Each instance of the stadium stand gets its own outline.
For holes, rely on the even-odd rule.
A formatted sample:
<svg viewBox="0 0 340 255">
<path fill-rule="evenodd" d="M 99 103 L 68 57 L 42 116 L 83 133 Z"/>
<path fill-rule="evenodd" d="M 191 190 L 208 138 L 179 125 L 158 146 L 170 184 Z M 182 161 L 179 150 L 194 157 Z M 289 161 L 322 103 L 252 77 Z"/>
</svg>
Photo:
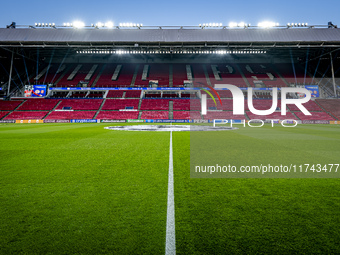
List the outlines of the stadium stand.
<svg viewBox="0 0 340 255">
<path fill-rule="evenodd" d="M 276 119 L 280 120 L 291 119 L 298 120 L 298 119 L 293 113 L 289 112 L 287 112 L 285 116 L 281 115 L 281 112 L 275 112 L 271 114 L 266 116 L 256 115 L 250 112 L 251 111 L 246 111 L 247 116 L 248 114 L 249 119 L 259 119 L 263 120 L 270 119 Z"/>
<path fill-rule="evenodd" d="M 173 64 L 173 87 L 183 87 L 185 79 L 186 80 L 188 80 L 187 74 L 186 71 L 186 65 L 184 64 Z"/>
<path fill-rule="evenodd" d="M 142 91 L 132 90 L 128 90 L 130 91 L 126 91 L 125 98 L 140 98 L 141 92 Z"/>
<path fill-rule="evenodd" d="M 49 111 L 53 109 L 60 100 L 54 99 L 42 99 L 38 98 L 40 99 L 29 99 L 24 102 L 17 110 L 21 111 L 25 110 L 26 111 Z"/>
<path fill-rule="evenodd" d="M 316 102 L 328 112 L 332 114 L 334 116 L 339 120 L 340 120 L 340 99 L 329 99 L 331 100 L 323 99 L 317 99 Z"/>
<path fill-rule="evenodd" d="M 198 120 L 196 119 L 201 119 L 201 116 L 199 111 L 174 111 L 173 114 L 173 118 L 176 119 L 184 119 L 188 120 L 189 119 L 193 119 Z"/>
<path fill-rule="evenodd" d="M 138 109 L 139 99 L 107 99 L 104 104 L 102 108 L 102 110 L 118 110 L 125 109 L 128 107 L 134 109 Z"/>
<path fill-rule="evenodd" d="M 57 109 L 59 110 L 64 108 L 65 107 L 70 107 L 70 109 L 75 110 L 98 110 L 103 100 L 101 99 L 65 99 L 58 105 Z"/>
<path fill-rule="evenodd" d="M 241 64 L 239 65 L 244 75 L 252 87 L 285 87 L 286 85 L 271 67 L 271 65 L 267 64 L 261 64 L 257 63 L 255 64 Z"/>
<path fill-rule="evenodd" d="M 207 71 L 212 85 L 217 84 L 231 84 L 240 87 L 248 87 L 239 71 L 237 69 L 235 65 L 228 63 L 224 64 L 215 64 L 207 65 Z"/>
<path fill-rule="evenodd" d="M 92 119 L 94 116 L 96 112 L 97 111 L 53 111 L 53 112 L 49 114 L 46 118 L 46 119 L 57 120 L 62 120 L 79 119 Z"/>
<path fill-rule="evenodd" d="M 308 102 L 303 104 L 303 105 L 307 110 L 312 111 L 322 111 L 322 110 L 319 105 L 315 102 L 311 100 L 311 101 Z M 292 105 L 291 104 L 287 105 L 290 110 L 293 111 L 300 111 L 298 107 L 296 105 Z"/>
<path fill-rule="evenodd" d="M 314 112 L 310 113 L 313 115 L 305 115 L 301 112 L 294 112 L 294 113 L 299 119 L 304 120 L 328 120 L 330 121 L 335 120 L 335 119 L 325 112 Z"/>
<path fill-rule="evenodd" d="M 167 111 L 143 111 L 141 117 L 141 119 L 169 119 L 169 112 Z"/>
<path fill-rule="evenodd" d="M 45 115 L 49 112 L 47 111 L 15 111 L 11 113 L 6 117 L 3 119 L 8 120 L 13 120 L 30 119 L 43 119 Z"/>
<path fill-rule="evenodd" d="M 100 112 L 96 118 L 97 119 L 115 120 L 134 119 L 138 119 L 138 116 L 139 112 L 137 111 L 100 111 Z"/>
<path fill-rule="evenodd" d="M 124 91 L 118 91 L 112 90 L 108 92 L 107 97 L 108 98 L 122 98 L 124 93 Z"/>
<path fill-rule="evenodd" d="M 152 64 L 151 66 L 150 64 L 149 76 L 149 80 L 156 80 L 158 81 L 158 85 L 162 87 L 168 87 L 169 85 L 169 65 L 167 64 Z"/>
<path fill-rule="evenodd" d="M 49 68 L 48 65 L 43 69 L 42 69 L 38 75 L 38 77 L 36 76 L 30 80 L 30 83 L 33 84 L 52 84 L 57 81 L 62 74 L 66 67 L 66 65 L 60 65 L 59 63 L 57 64 L 52 64 Z M 35 79 L 38 78 L 39 76 L 39 79 Z"/>
<path fill-rule="evenodd" d="M 63 78 L 58 82 L 57 87 L 76 87 L 81 81 L 88 82 L 88 87 L 91 87 L 92 84 L 101 67 L 101 65 L 89 64 L 84 64 L 82 65 L 72 65 L 72 66 Z M 92 72 L 94 68 L 95 69 L 93 73 L 91 75 L 91 70 Z M 80 67 L 79 69 L 77 68 Z"/>
<path fill-rule="evenodd" d="M 15 100 L 11 101 L 4 101 L 0 100 L 0 110 L 5 111 L 12 111 L 20 105 L 23 101 L 19 101 Z"/>
<path fill-rule="evenodd" d="M 8 111 L 0 111 L 0 119 L 1 119 L 9 113 Z"/>
<path fill-rule="evenodd" d="M 188 99 L 176 99 L 178 100 L 173 100 L 173 110 L 189 110 L 190 112 L 190 100 Z"/>
<path fill-rule="evenodd" d="M 136 68 L 136 64 L 126 64 L 128 63 L 121 64 L 117 63 L 119 64 L 110 64 L 106 65 L 105 69 L 96 83 L 96 87 L 129 87 L 131 84 L 135 68 Z M 113 77 L 115 73 L 116 72 L 117 77 Z M 120 64 L 121 67 L 117 69 L 117 68 Z"/>
<path fill-rule="evenodd" d="M 142 102 L 140 110 L 169 110 L 169 100 L 167 99 L 143 99 Z"/>
</svg>

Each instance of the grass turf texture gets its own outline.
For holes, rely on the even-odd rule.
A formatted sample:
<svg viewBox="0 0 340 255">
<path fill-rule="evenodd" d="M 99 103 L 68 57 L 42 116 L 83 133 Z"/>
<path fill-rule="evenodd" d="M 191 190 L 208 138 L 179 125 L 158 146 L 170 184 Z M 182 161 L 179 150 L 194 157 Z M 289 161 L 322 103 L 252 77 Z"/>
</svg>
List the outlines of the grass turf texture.
<svg viewBox="0 0 340 255">
<path fill-rule="evenodd" d="M 114 132 L 102 128 L 106 125 L 80 124 L 62 124 L 24 125 L 0 125 L 0 170 L 0 254 L 18 253 L 39 254 L 100 254 L 104 253 L 133 254 L 161 254 L 165 248 L 164 240 L 166 220 L 169 137 L 168 133 Z"/>
<path fill-rule="evenodd" d="M 135 254 L 164 254 L 169 144 L 169 132 L 130 132 L 103 130 L 111 124 L 5 124 L 0 126 L 0 253 L 55 254 L 102 254 L 106 253 Z M 340 253 L 339 241 L 340 179 L 202 179 L 190 178 L 190 134 L 186 132 L 173 132 L 176 233 L 177 254 L 266 253 Z M 236 162 L 242 159 L 234 155 L 245 155 L 249 163 L 267 159 L 263 154 L 275 154 L 274 146 L 285 146 L 292 141 L 295 145 L 279 150 L 287 156 L 303 157 L 305 161 L 316 161 L 319 156 L 324 161 L 339 161 L 340 126 L 304 125 L 297 128 L 287 129 L 266 127 L 257 129 L 246 128 L 220 133 L 232 145 L 235 152 L 231 155 Z M 265 153 L 257 151 L 263 144 L 267 145 Z M 281 164 L 283 159 L 278 157 L 276 162 Z"/>
</svg>

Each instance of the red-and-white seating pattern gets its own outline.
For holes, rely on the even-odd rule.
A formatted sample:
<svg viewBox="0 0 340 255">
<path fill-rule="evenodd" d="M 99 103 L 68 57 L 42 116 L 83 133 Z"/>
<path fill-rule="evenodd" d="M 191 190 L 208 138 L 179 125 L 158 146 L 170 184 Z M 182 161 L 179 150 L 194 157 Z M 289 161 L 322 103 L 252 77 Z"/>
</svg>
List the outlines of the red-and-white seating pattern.
<svg viewBox="0 0 340 255">
<path fill-rule="evenodd" d="M 186 71 L 186 65 L 184 64 L 173 64 L 173 86 L 176 87 L 182 87 L 184 84 L 184 80 L 188 80 L 187 74 Z"/>
<path fill-rule="evenodd" d="M 189 112 L 190 108 L 190 99 L 176 99 L 178 100 L 173 100 L 173 110 L 188 110 Z"/>
<path fill-rule="evenodd" d="M 262 64 L 255 63 L 253 64 L 239 64 L 240 67 L 244 75 L 252 87 L 256 87 L 254 81 L 259 80 L 267 87 L 286 87 L 286 85 L 284 82 L 276 73 L 271 67 L 271 65 L 267 64 L 262 65 Z M 254 73 L 252 73 L 248 70 L 247 69 L 247 65 L 249 66 Z M 269 73 L 274 76 L 271 80 L 267 73 Z"/>
<path fill-rule="evenodd" d="M 94 92 L 90 92 L 87 97 L 90 98 L 103 98 L 103 93 L 101 92 L 96 91 Z"/>
<path fill-rule="evenodd" d="M 138 109 L 139 99 L 107 99 L 104 104 L 102 108 L 102 110 L 119 110 L 124 109 L 127 107 L 133 107 L 134 109 Z"/>
<path fill-rule="evenodd" d="M 44 111 L 49 111 L 53 109 L 60 100 L 56 99 L 29 99 L 25 101 L 17 110 L 21 111 L 22 110 L 39 111 L 43 110 Z"/>
<path fill-rule="evenodd" d="M 44 73 L 40 79 L 36 81 L 34 78 L 35 78 L 35 76 L 30 80 L 31 84 L 42 84 L 47 85 L 45 84 L 55 83 L 59 78 L 62 75 L 63 71 L 57 73 L 60 66 L 59 62 L 58 64 L 54 64 L 49 68 L 45 74 Z M 41 71 L 43 70 L 38 70 Z"/>
<path fill-rule="evenodd" d="M 173 114 L 173 118 L 176 119 L 201 119 L 201 116 L 199 111 L 174 111 Z"/>
<path fill-rule="evenodd" d="M 169 100 L 165 99 L 143 99 L 142 102 L 140 110 L 169 110 Z"/>
<path fill-rule="evenodd" d="M 268 119 L 276 119 L 283 120 L 290 119 L 299 120 L 290 112 L 286 112 L 286 115 L 281 115 L 281 111 L 279 112 L 275 112 L 269 115 L 264 116 L 260 115 L 256 115 L 250 112 L 251 111 L 246 111 L 246 113 L 250 119 L 259 119 L 263 120 Z"/>
<path fill-rule="evenodd" d="M 100 77 L 96 83 L 95 87 L 129 87 L 131 84 L 136 64 L 122 64 L 122 65 L 121 69 L 117 78 L 117 80 L 111 80 L 115 70 L 117 66 L 116 64 L 108 64 L 105 68 L 103 72 Z"/>
<path fill-rule="evenodd" d="M 1 119 L 9 113 L 8 111 L 0 111 L 0 119 Z"/>
<path fill-rule="evenodd" d="M 334 99 L 330 100 L 324 99 L 317 99 L 316 101 L 327 111 L 329 112 L 339 120 L 340 120 L 340 99 Z"/>
<path fill-rule="evenodd" d="M 142 76 L 144 67 L 144 64 L 139 64 L 138 70 L 135 82 L 135 87 L 147 87 L 149 84 L 149 79 L 148 76 L 146 80 L 142 80 Z M 150 65 L 149 67 L 149 73 L 150 71 Z"/>
<path fill-rule="evenodd" d="M 13 110 L 20 105 L 23 101 L 16 101 L 18 100 L 4 101 L 0 100 L 0 110 L 5 111 L 11 111 Z"/>
<path fill-rule="evenodd" d="M 107 95 L 107 98 L 122 98 L 124 93 L 124 91 L 122 90 L 117 91 L 113 90 L 110 90 Z"/>
<path fill-rule="evenodd" d="M 140 98 L 141 92 L 142 91 L 136 90 L 128 90 L 127 92 L 126 90 L 125 98 Z"/>
<path fill-rule="evenodd" d="M 29 119 L 40 119 L 44 118 L 47 115 L 48 111 L 15 111 L 11 113 L 6 117 L 4 118 L 7 120 L 12 120 Z"/>
<path fill-rule="evenodd" d="M 120 120 L 127 119 L 138 119 L 138 116 L 139 112 L 137 111 L 100 111 L 100 112 L 96 118 L 97 119 L 116 119 Z"/>
<path fill-rule="evenodd" d="M 309 111 L 322 111 L 322 110 L 319 106 L 318 104 L 313 101 L 309 101 L 309 102 L 303 104 L 304 107 Z M 292 111 L 300 111 L 300 109 L 294 104 L 295 105 L 289 104 L 288 103 L 288 108 Z"/>
<path fill-rule="evenodd" d="M 325 112 L 311 112 L 312 115 L 305 115 L 301 112 L 294 112 L 298 118 L 300 118 L 302 120 L 328 120 L 330 121 L 335 120 L 335 119 Z"/>
<path fill-rule="evenodd" d="M 65 107 L 72 107 L 72 110 L 98 110 L 103 100 L 101 99 L 65 99 L 58 105 L 57 109 L 62 109 Z"/>
<path fill-rule="evenodd" d="M 141 119 L 169 119 L 169 112 L 167 111 L 143 111 L 141 117 Z"/>
<path fill-rule="evenodd" d="M 83 64 L 79 71 L 76 73 L 75 77 L 71 80 L 67 80 L 67 79 L 69 76 L 74 70 L 74 68 L 78 65 L 74 64 L 58 83 L 56 86 L 59 87 L 76 87 L 79 82 L 81 81 L 85 81 L 85 78 L 91 69 L 93 65 L 94 64 Z M 92 84 L 98 74 L 99 70 L 101 69 L 102 65 L 98 65 L 98 66 L 93 74 L 91 78 L 88 82 L 88 87 L 91 87 Z"/>
<path fill-rule="evenodd" d="M 97 111 L 53 111 L 53 112 L 49 114 L 46 118 L 47 119 L 57 120 L 58 119 L 62 119 L 66 120 L 71 119 L 92 119 L 94 116 L 96 112 Z"/>
<path fill-rule="evenodd" d="M 211 64 L 207 64 L 206 66 L 211 83 L 214 88 L 215 83 L 216 84 L 229 84 L 234 85 L 240 87 L 247 87 L 247 86 L 242 76 L 238 70 L 235 65 L 231 64 L 227 63 L 229 64 L 219 64 L 218 63 L 217 68 L 220 73 L 221 80 L 216 80 L 211 67 Z M 231 67 L 233 71 L 230 74 L 229 68 L 228 70 L 227 65 Z"/>
</svg>

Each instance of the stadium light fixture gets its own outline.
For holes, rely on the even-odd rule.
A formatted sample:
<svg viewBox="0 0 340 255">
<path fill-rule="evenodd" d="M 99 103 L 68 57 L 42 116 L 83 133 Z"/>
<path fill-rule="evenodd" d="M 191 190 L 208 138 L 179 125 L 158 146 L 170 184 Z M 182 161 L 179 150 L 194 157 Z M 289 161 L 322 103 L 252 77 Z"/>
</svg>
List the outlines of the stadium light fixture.
<svg viewBox="0 0 340 255">
<path fill-rule="evenodd" d="M 114 24 L 113 22 L 109 21 L 110 22 L 106 22 L 105 25 L 107 28 L 113 28 Z"/>
<path fill-rule="evenodd" d="M 74 21 L 72 26 L 75 28 L 79 29 L 85 27 L 85 23 L 81 21 Z"/>
<path fill-rule="evenodd" d="M 268 21 L 266 21 L 258 23 L 258 27 L 265 28 L 271 28 L 277 26 L 279 26 L 279 23 L 272 22 Z"/>
<path fill-rule="evenodd" d="M 237 23 L 235 22 L 230 22 L 229 25 L 229 27 L 234 28 L 232 27 L 237 27 Z"/>
</svg>

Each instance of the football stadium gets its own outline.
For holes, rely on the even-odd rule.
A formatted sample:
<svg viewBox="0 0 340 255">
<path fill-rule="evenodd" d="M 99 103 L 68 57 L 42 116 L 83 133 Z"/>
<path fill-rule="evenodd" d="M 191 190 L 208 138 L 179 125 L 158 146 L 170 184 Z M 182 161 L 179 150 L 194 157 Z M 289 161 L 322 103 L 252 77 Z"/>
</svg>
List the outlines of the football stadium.
<svg viewBox="0 0 340 255">
<path fill-rule="evenodd" d="M 340 254 L 340 168 L 340 29 L 331 22 L 321 25 L 302 23 L 279 24 L 265 21 L 256 25 L 241 23 L 203 23 L 196 26 L 149 26 L 133 23 L 107 23 L 85 24 L 79 21 L 65 24 L 43 23 L 20 25 L 13 22 L 0 30 L 0 254 Z"/>
</svg>

